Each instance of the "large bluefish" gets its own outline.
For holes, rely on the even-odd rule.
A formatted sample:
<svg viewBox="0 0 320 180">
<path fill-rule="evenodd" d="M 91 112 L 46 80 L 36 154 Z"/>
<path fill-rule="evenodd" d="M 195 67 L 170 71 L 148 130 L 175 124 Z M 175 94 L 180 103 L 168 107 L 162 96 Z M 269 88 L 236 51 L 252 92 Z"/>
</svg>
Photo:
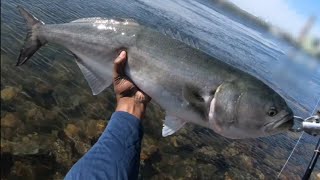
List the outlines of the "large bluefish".
<svg viewBox="0 0 320 180">
<path fill-rule="evenodd" d="M 293 113 L 281 96 L 261 81 L 250 75 L 226 64 L 187 44 L 178 39 L 174 39 L 166 35 L 138 24 L 132 20 L 122 19 L 89 18 L 76 20 L 69 23 L 61 24 L 46 25 L 22 8 L 18 7 L 20 12 L 26 20 L 29 30 L 25 44 L 20 53 L 17 65 L 22 65 L 43 45 L 49 42 L 55 43 L 63 46 L 69 50 L 75 55 L 77 63 L 92 90 L 93 94 L 98 94 L 112 83 L 112 73 L 113 61 L 120 49 L 125 49 L 128 54 L 126 73 L 138 87 L 150 96 L 167 112 L 162 132 L 163 136 L 171 135 L 179 129 L 187 122 L 191 122 L 212 129 L 217 133 L 223 136 L 236 139 L 245 138 L 253 138 L 271 135 L 288 130 L 293 124 Z"/>
</svg>

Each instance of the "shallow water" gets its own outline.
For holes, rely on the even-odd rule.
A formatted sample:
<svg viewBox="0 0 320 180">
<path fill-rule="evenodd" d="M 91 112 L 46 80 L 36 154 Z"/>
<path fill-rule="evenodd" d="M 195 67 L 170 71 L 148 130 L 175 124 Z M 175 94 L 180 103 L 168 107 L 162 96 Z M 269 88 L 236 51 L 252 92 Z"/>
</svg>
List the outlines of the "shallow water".
<svg viewBox="0 0 320 180">
<path fill-rule="evenodd" d="M 20 4 L 46 23 L 62 23 L 83 17 L 126 17 L 133 18 L 144 24 L 160 31 L 168 29 L 179 32 L 184 37 L 192 38 L 202 50 L 221 60 L 260 78 L 283 96 L 294 110 L 296 115 L 306 117 L 312 114 L 315 109 L 319 109 L 318 100 L 320 96 L 320 66 L 318 61 L 306 55 L 261 29 L 252 25 L 244 24 L 238 19 L 233 19 L 230 15 L 215 11 L 215 5 L 205 1 L 171 1 L 167 0 L 157 1 L 104 1 L 100 0 L 92 2 L 78 0 L 66 1 L 59 0 L 48 2 L 8 0 L 1 3 L 1 102 L 1 152 L 3 156 L 1 166 L 8 167 L 3 174 L 8 178 L 27 177 L 31 179 L 48 178 L 61 179 L 73 163 L 87 151 L 99 136 L 114 109 L 114 98 L 111 88 L 98 96 L 93 96 L 77 67 L 72 61 L 72 56 L 60 47 L 50 45 L 40 50 L 24 67 L 14 67 L 15 61 L 25 37 L 25 26 L 15 7 Z M 161 138 L 161 120 L 165 115 L 155 104 L 148 109 L 147 117 L 144 122 L 145 134 L 141 159 L 141 178 L 152 179 L 274 179 L 280 171 L 296 142 L 300 134 L 288 133 L 265 138 L 245 140 L 230 140 L 219 136 L 207 129 L 192 125 L 189 125 L 174 136 L 167 138 Z M 282 174 L 283 179 L 300 179 L 312 155 L 317 138 L 304 134 L 300 143 Z M 319 162 L 315 168 L 315 172 L 319 173 L 320 167 Z"/>
</svg>

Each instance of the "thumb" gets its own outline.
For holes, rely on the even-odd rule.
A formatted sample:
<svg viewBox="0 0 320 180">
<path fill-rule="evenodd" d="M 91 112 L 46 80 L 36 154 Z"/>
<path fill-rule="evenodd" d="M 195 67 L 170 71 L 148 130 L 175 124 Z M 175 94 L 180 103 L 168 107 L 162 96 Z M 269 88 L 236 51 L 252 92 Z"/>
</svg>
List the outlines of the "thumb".
<svg viewBox="0 0 320 180">
<path fill-rule="evenodd" d="M 113 75 L 114 78 L 118 78 L 120 76 L 124 75 L 124 71 L 126 59 L 126 52 L 124 51 L 123 50 L 117 58 L 116 58 L 114 62 Z"/>
</svg>

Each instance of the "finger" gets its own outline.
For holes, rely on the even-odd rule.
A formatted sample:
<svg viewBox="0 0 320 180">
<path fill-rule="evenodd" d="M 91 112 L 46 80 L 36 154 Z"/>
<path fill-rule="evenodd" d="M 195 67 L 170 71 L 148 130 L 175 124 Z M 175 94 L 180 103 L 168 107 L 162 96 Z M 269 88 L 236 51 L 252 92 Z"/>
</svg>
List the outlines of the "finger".
<svg viewBox="0 0 320 180">
<path fill-rule="evenodd" d="M 113 74 L 114 79 L 119 78 L 117 77 L 122 76 L 124 75 L 124 71 L 126 59 L 126 52 L 124 51 L 122 51 L 119 56 L 115 59 L 114 63 Z"/>
<path fill-rule="evenodd" d="M 146 94 L 142 91 L 137 91 L 135 95 L 135 99 L 139 102 L 143 103 L 147 103 L 151 101 L 151 97 Z"/>
<path fill-rule="evenodd" d="M 145 93 L 146 92 L 141 91 L 142 93 L 145 97 L 145 102 L 150 102 L 152 99 L 150 96 Z"/>
</svg>

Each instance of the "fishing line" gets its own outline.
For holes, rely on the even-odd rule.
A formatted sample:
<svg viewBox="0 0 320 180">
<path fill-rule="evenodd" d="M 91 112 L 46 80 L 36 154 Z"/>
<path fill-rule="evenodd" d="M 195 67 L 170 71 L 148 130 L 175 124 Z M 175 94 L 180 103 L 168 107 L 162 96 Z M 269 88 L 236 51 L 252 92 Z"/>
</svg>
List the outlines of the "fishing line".
<svg viewBox="0 0 320 180">
<path fill-rule="evenodd" d="M 305 132 L 302 132 L 298 140 L 290 154 L 282 168 L 280 172 L 279 173 L 277 178 L 279 178 L 282 172 L 286 166 L 292 155 L 293 155 L 294 151 L 296 148 L 304 133 Z"/>
<path fill-rule="evenodd" d="M 293 154 L 293 153 L 295 150 L 302 137 L 304 133 L 305 132 L 302 132 L 297 142 L 294 147 L 285 163 L 282 168 L 277 177 L 279 179 L 280 176 L 282 172 L 286 166 L 290 159 Z M 310 116 L 312 116 L 315 112 L 318 105 L 320 101 L 320 96 L 319 98 Z"/>
</svg>

